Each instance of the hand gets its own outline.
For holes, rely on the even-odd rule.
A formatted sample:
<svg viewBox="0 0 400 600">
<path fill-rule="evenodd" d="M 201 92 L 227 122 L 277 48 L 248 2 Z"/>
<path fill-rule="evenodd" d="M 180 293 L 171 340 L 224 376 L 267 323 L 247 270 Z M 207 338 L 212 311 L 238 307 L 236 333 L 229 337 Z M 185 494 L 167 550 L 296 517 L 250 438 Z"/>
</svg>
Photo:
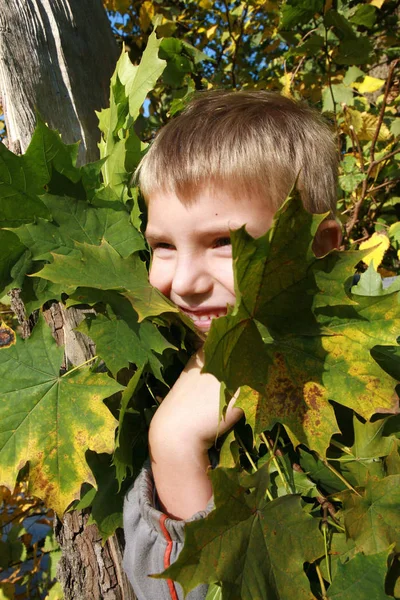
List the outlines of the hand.
<svg viewBox="0 0 400 600">
<path fill-rule="evenodd" d="M 192 357 L 179 378 L 156 412 L 151 423 L 149 435 L 150 452 L 153 474 L 160 502 L 165 511 L 176 518 L 186 519 L 196 512 L 205 508 L 212 494 L 211 484 L 207 476 L 209 462 L 207 450 L 213 445 L 217 437 L 229 430 L 242 417 L 242 410 L 233 407 L 234 398 L 228 407 L 225 418 L 219 423 L 219 408 L 220 382 L 212 375 L 201 372 L 204 362 L 202 349 Z"/>
</svg>

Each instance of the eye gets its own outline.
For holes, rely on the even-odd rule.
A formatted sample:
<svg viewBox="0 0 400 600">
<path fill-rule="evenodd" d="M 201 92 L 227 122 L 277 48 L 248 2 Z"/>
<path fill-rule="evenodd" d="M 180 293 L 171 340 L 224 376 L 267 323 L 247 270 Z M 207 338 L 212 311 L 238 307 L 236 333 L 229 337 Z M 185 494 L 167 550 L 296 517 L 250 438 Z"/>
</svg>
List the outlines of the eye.
<svg viewBox="0 0 400 600">
<path fill-rule="evenodd" d="M 151 246 L 153 250 L 158 249 L 174 249 L 174 245 L 163 242 L 159 242 Z"/>
<path fill-rule="evenodd" d="M 231 246 L 231 241 L 230 237 L 222 237 L 215 240 L 214 245 L 215 248 L 218 248 L 227 246 Z"/>
</svg>

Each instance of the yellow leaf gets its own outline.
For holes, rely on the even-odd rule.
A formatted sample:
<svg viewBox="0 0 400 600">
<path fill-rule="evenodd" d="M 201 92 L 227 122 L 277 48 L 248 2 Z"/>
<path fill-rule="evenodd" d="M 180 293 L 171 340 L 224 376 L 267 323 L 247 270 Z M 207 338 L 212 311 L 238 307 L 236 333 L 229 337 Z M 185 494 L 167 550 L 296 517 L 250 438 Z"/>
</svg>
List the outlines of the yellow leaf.
<svg viewBox="0 0 400 600">
<path fill-rule="evenodd" d="M 2 584 L 0 590 L 0 600 L 10 600 L 14 599 L 15 595 L 15 587 L 13 583 L 6 582 L 3 579 Z"/>
<path fill-rule="evenodd" d="M 16 343 L 16 336 L 14 331 L 3 321 L 0 324 L 0 349 L 8 348 Z"/>
<path fill-rule="evenodd" d="M 369 239 L 365 241 L 360 244 L 360 250 L 366 250 L 371 249 L 371 251 L 363 257 L 362 261 L 368 265 L 372 262 L 376 270 L 381 263 L 383 259 L 385 253 L 390 246 L 390 242 L 388 237 L 385 232 L 375 232 Z"/>
<path fill-rule="evenodd" d="M 369 3 L 373 6 L 375 6 L 380 9 L 386 0 L 373 0 Z"/>
<path fill-rule="evenodd" d="M 283 87 L 281 91 L 282 95 L 287 96 L 285 97 L 291 98 L 291 93 L 290 89 L 291 87 L 291 83 L 292 73 L 285 73 L 279 80 Z"/>
<path fill-rule="evenodd" d="M 354 109 L 350 107 L 348 107 L 345 114 L 346 116 L 345 126 L 346 126 L 345 130 L 348 134 L 348 128 L 351 124 L 357 134 L 362 130 L 363 124 L 363 120 L 361 112 Z"/>
<path fill-rule="evenodd" d="M 363 80 L 363 81 L 359 83 L 355 82 L 351 85 L 355 88 L 362 94 L 367 93 L 372 93 L 380 89 L 385 84 L 385 80 L 373 77 L 366 75 Z"/>
<path fill-rule="evenodd" d="M 131 0 L 103 0 L 103 4 L 106 10 L 117 11 L 122 13 L 128 10 L 129 7 L 131 3 Z"/>
<path fill-rule="evenodd" d="M 378 121 L 378 117 L 363 111 L 361 114 L 363 121 L 362 129 L 358 132 L 358 136 L 360 140 L 371 140 L 374 138 Z M 382 123 L 379 132 L 378 141 L 384 141 L 388 140 L 391 136 L 390 130 L 388 128 L 384 123 Z"/>
<path fill-rule="evenodd" d="M 216 31 L 218 27 L 218 24 L 215 24 L 206 31 L 206 35 L 209 40 L 213 39 L 213 38 L 215 35 Z"/>
<path fill-rule="evenodd" d="M 200 7 L 206 10 L 211 10 L 213 6 L 213 4 L 212 0 L 199 0 L 198 4 L 199 4 Z"/>
<path fill-rule="evenodd" d="M 153 2 L 151 0 L 147 0 L 140 6 L 139 20 L 140 26 L 142 31 L 146 31 L 150 26 L 155 13 Z"/>
</svg>

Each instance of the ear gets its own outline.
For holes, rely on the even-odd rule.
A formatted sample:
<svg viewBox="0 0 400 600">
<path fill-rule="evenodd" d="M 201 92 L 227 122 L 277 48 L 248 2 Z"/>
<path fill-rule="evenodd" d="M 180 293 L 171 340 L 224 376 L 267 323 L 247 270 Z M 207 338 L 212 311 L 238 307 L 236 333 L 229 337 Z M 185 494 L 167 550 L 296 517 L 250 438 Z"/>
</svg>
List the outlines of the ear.
<svg viewBox="0 0 400 600">
<path fill-rule="evenodd" d="M 339 248 L 342 240 L 342 232 L 339 224 L 333 219 L 329 219 L 321 222 L 314 239 L 312 249 L 316 257 L 319 258 L 326 255 L 334 248 Z"/>
</svg>

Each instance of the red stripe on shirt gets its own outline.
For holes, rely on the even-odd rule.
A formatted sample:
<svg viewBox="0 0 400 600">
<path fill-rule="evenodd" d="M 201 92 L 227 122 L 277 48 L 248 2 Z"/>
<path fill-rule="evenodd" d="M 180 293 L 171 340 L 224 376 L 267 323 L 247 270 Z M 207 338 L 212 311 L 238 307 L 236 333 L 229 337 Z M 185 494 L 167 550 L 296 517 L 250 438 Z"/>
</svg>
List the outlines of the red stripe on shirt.
<svg viewBox="0 0 400 600">
<path fill-rule="evenodd" d="M 160 526 L 167 543 L 166 549 L 164 555 L 164 569 L 166 569 L 171 565 L 170 560 L 173 544 L 171 537 L 165 525 L 165 522 L 168 517 L 164 513 L 160 518 Z M 171 600 L 179 600 L 173 580 L 167 578 L 167 582 L 171 598 Z"/>
</svg>

